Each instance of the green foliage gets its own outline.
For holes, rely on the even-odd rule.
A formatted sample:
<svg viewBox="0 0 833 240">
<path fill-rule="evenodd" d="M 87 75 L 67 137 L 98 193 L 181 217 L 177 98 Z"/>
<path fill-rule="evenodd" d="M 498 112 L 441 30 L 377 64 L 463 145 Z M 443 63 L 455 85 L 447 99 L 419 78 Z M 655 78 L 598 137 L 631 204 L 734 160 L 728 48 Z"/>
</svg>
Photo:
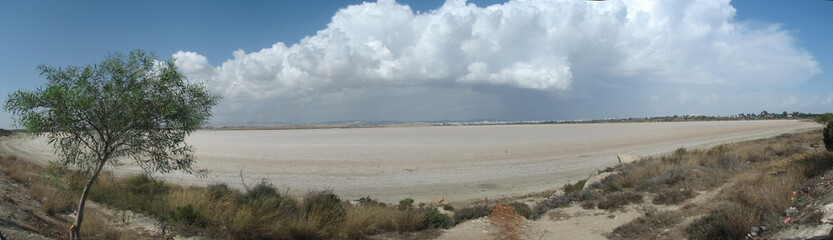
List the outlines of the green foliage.
<svg viewBox="0 0 833 240">
<path fill-rule="evenodd" d="M 172 186 L 160 181 L 155 181 L 148 176 L 143 174 L 121 179 L 114 179 L 109 175 L 105 175 L 97 188 L 93 188 L 90 193 L 90 198 L 97 202 L 124 209 L 135 211 L 143 211 L 153 214 L 164 214 L 164 208 L 156 203 L 173 188 Z"/>
<path fill-rule="evenodd" d="M 684 147 L 680 147 L 674 151 L 674 155 L 677 156 L 682 156 L 686 154 L 688 152 L 686 148 Z"/>
<path fill-rule="evenodd" d="M 238 199 L 242 198 L 242 197 L 239 191 L 230 188 L 227 184 L 223 183 L 213 184 L 206 187 L 206 194 L 210 200 L 216 200 L 225 198 Z"/>
<path fill-rule="evenodd" d="M 185 136 L 200 127 L 210 117 L 212 107 L 220 100 L 219 96 L 212 94 L 202 85 L 188 82 L 172 60 L 159 63 L 154 55 L 137 49 L 128 54 L 112 53 L 103 61 L 95 65 L 58 67 L 42 65 L 38 67 L 49 82 L 34 91 L 20 90 L 9 95 L 3 108 L 14 115 L 16 124 L 32 135 L 45 135 L 48 141 L 60 152 L 60 165 L 73 165 L 85 170 L 94 170 L 107 161 L 115 166 L 122 157 L 132 159 L 147 171 L 168 172 L 174 170 L 190 171 L 193 160 L 192 148 L 184 142 Z"/>
<path fill-rule="evenodd" d="M 583 189 L 585 184 L 587 180 L 585 179 L 586 180 L 581 180 L 573 184 L 568 183 L 563 186 L 565 193 L 570 193 L 580 191 Z"/>
<path fill-rule="evenodd" d="M 432 229 L 437 228 L 447 229 L 449 226 L 449 222 L 452 222 L 448 216 L 441 214 L 438 210 L 434 208 L 429 208 L 425 213 L 425 226 Z"/>
<path fill-rule="evenodd" d="M 814 119 L 816 122 L 823 125 L 827 125 L 829 122 L 833 121 L 833 113 L 824 113 L 824 114 L 816 116 Z"/>
<path fill-rule="evenodd" d="M 84 211 L 83 207 L 92 185 L 105 165 L 120 166 L 120 159 L 131 159 L 146 172 L 166 172 L 180 170 L 191 173 L 194 160 L 192 147 L 184 142 L 186 136 L 202 126 L 211 115 L 211 108 L 219 102 L 220 97 L 211 93 L 202 85 L 188 82 L 172 60 L 159 62 L 153 54 L 137 50 L 126 54 L 116 52 L 109 55 L 100 63 L 83 67 L 69 66 L 64 68 L 42 65 L 38 67 L 47 80 L 46 84 L 34 91 L 19 90 L 9 95 L 4 104 L 4 109 L 14 116 L 15 124 L 23 128 L 25 132 L 34 136 L 45 136 L 49 143 L 55 147 L 61 158 L 56 163 L 61 166 L 71 165 L 92 173 L 82 192 L 76 220 L 70 231 L 71 239 L 80 239 L 79 234 Z"/>
<path fill-rule="evenodd" d="M 491 213 L 486 205 L 475 205 L 477 206 L 466 207 L 456 211 L 453 217 L 455 223 L 459 223 L 466 220 L 478 218 L 487 216 Z"/>
<path fill-rule="evenodd" d="M 833 121 L 829 121 L 826 126 L 823 130 L 823 141 L 827 150 L 833 152 Z"/>
<path fill-rule="evenodd" d="M 330 191 L 322 191 L 320 192 L 311 192 L 306 195 L 303 200 L 303 204 L 302 212 L 307 218 L 327 224 L 331 224 L 343 222 L 346 213 L 344 208 L 341 204 L 340 198 Z"/>
<path fill-rule="evenodd" d="M 281 197 L 278 191 L 272 184 L 265 181 L 261 181 L 261 182 L 251 189 L 247 189 L 246 193 L 244 197 L 246 200 L 251 201 L 255 200 L 276 197 Z"/>
<path fill-rule="evenodd" d="M 200 217 L 198 212 L 194 210 L 194 207 L 190 204 L 183 206 L 179 206 L 169 213 L 169 219 L 175 223 L 182 224 L 188 226 L 196 225 L 200 224 Z"/>
<path fill-rule="evenodd" d="M 400 200 L 398 206 L 397 206 L 399 210 L 404 210 L 413 208 L 413 206 L 414 200 L 410 198 L 407 198 Z"/>
<path fill-rule="evenodd" d="M 528 219 L 530 219 L 532 211 L 530 207 L 528 205 L 521 202 L 513 202 L 506 205 L 512 207 L 517 214 L 524 217 Z"/>
</svg>

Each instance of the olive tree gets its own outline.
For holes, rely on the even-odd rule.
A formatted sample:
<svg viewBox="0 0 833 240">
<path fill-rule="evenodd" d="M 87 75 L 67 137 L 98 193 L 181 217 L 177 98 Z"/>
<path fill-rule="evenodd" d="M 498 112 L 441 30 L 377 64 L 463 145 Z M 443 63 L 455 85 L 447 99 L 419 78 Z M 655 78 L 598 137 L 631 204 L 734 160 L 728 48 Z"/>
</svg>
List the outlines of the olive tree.
<svg viewBox="0 0 833 240">
<path fill-rule="evenodd" d="M 70 239 L 79 239 L 80 228 L 84 217 L 85 202 L 92 185 L 105 165 L 119 166 L 124 161 L 133 161 L 147 172 L 167 172 L 179 170 L 191 173 L 202 172 L 191 167 L 194 161 L 193 148 L 184 142 L 186 136 L 201 127 L 210 117 L 212 108 L 221 100 L 220 96 L 210 93 L 203 84 L 189 82 L 176 66 L 173 60 L 159 61 L 152 53 L 136 50 L 127 54 L 111 53 L 101 62 L 94 65 L 61 67 L 37 66 L 48 83 L 33 91 L 19 90 L 9 95 L 4 105 L 5 110 L 12 113 L 16 125 L 32 135 L 45 137 L 61 158 L 55 162 L 59 166 L 72 166 L 89 173 L 89 178 L 82 191 L 75 221 L 70 230 Z"/>
</svg>

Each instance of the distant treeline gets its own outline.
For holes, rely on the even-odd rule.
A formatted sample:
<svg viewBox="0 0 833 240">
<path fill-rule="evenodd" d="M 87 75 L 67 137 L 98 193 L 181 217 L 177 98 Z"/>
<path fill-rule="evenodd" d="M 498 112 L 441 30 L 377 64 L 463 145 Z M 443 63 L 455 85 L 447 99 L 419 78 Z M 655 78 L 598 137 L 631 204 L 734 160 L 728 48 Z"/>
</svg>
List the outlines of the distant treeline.
<svg viewBox="0 0 833 240">
<path fill-rule="evenodd" d="M 588 122 L 669 122 L 692 121 L 716 121 L 739 120 L 759 120 L 782 119 L 815 119 L 823 115 L 821 114 L 794 112 L 790 113 L 785 111 L 781 113 L 771 113 L 763 110 L 761 113 L 743 113 L 727 116 L 708 116 L 696 114 L 665 116 L 653 117 L 635 118 L 613 119 L 591 120 Z"/>
<path fill-rule="evenodd" d="M 744 120 L 763 120 L 786 119 L 802 119 L 813 120 L 823 124 L 833 119 L 833 114 L 829 113 L 820 114 L 795 112 L 789 113 L 785 111 L 781 113 L 771 113 L 767 111 L 763 111 L 760 113 L 743 113 L 727 116 L 708 116 L 696 114 L 634 118 L 612 118 L 589 120 L 555 120 L 533 121 L 491 121 L 469 122 L 450 122 L 440 123 L 436 125 L 502 125 L 525 124 L 563 124 L 586 123 L 619 123 L 642 122 L 673 122 L 696 121 L 721 121 Z"/>
</svg>

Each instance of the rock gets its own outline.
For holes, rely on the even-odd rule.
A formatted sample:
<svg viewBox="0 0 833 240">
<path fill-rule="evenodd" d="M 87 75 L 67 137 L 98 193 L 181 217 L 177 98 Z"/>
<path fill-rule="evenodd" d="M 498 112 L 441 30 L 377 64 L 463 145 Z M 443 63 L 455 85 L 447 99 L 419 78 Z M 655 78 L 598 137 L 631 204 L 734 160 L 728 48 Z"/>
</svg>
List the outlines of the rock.
<svg viewBox="0 0 833 240">
<path fill-rule="evenodd" d="M 434 200 L 433 205 L 436 206 L 444 206 L 448 205 L 448 202 L 445 201 L 443 197 L 438 197 L 438 198 Z"/>
<path fill-rule="evenodd" d="M 588 189 L 588 188 L 594 184 L 602 181 L 606 178 L 610 176 L 619 173 L 617 172 L 604 172 L 592 176 L 586 181 L 582 190 Z"/>
<path fill-rule="evenodd" d="M 635 162 L 639 160 L 640 160 L 640 158 L 629 154 L 618 154 L 616 155 L 618 159 L 620 164 L 626 164 Z"/>
</svg>

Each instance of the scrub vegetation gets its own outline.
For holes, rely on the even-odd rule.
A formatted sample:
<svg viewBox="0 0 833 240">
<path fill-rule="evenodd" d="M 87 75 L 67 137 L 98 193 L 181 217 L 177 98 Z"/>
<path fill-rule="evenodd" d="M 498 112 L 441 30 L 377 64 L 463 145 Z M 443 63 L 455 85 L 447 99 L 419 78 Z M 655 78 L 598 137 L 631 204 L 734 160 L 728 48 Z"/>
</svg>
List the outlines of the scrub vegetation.
<svg viewBox="0 0 833 240">
<path fill-rule="evenodd" d="M 721 145 L 703 150 L 680 148 L 670 154 L 645 158 L 630 164 L 623 164 L 600 171 L 614 173 L 608 177 L 585 187 L 585 180 L 563 186 L 562 191 L 532 206 L 506 199 L 453 208 L 415 202 L 407 197 L 395 204 L 382 203 L 369 198 L 347 201 L 329 191 L 314 191 L 302 196 L 292 196 L 264 181 L 240 190 L 221 183 L 202 187 L 184 187 L 164 182 L 146 175 L 115 177 L 109 172 L 101 173 L 89 195 L 90 200 L 116 210 L 128 210 L 150 216 L 157 220 L 160 232 L 153 236 L 137 235 L 124 229 L 107 227 L 96 209 L 90 216 L 97 226 L 82 230 L 90 239 L 126 239 L 180 236 L 200 236 L 212 239 L 365 239 L 380 236 L 394 236 L 428 232 L 432 229 L 450 228 L 462 222 L 494 215 L 495 205 L 521 218 L 538 219 L 555 211 L 550 210 L 576 205 L 589 209 L 602 209 L 610 211 L 642 211 L 644 215 L 616 228 L 606 236 L 615 239 L 686 238 L 693 239 L 735 239 L 753 237 L 769 238 L 790 224 L 821 224 L 823 205 L 809 201 L 822 201 L 829 191 L 817 186 L 828 179 L 833 179 L 833 155 L 824 148 L 822 131 L 781 135 L 773 138 Z M 15 181 L 25 183 L 43 211 L 54 216 L 68 216 L 76 209 L 79 191 L 91 173 L 65 169 L 55 166 L 45 167 L 11 156 L 0 158 L 3 172 Z M 500 229 L 522 229 L 503 224 Z M 525 220 L 512 223 L 531 224 Z"/>
<path fill-rule="evenodd" d="M 775 233 L 796 217 L 795 207 L 801 203 L 802 194 L 806 194 L 807 189 L 800 186 L 821 176 L 833 167 L 833 155 L 822 147 L 822 131 L 815 131 L 806 133 L 782 135 L 768 139 L 720 145 L 704 150 L 690 150 L 681 148 L 667 155 L 646 158 L 631 164 L 623 164 L 603 171 L 616 173 L 580 191 L 570 184 L 564 186 L 564 194 L 549 198 L 535 206 L 532 216 L 537 219 L 544 215 L 551 209 L 579 204 L 585 208 L 595 208 L 612 210 L 635 204 L 648 208 L 642 217 L 615 229 L 609 237 L 620 239 L 675 238 L 706 239 L 740 239 L 750 236 L 757 237 Z M 818 218 L 819 214 L 808 214 L 821 209 L 804 208 L 804 218 Z M 713 193 L 713 196 L 705 196 L 700 200 L 693 199 L 704 193 Z"/>
</svg>

